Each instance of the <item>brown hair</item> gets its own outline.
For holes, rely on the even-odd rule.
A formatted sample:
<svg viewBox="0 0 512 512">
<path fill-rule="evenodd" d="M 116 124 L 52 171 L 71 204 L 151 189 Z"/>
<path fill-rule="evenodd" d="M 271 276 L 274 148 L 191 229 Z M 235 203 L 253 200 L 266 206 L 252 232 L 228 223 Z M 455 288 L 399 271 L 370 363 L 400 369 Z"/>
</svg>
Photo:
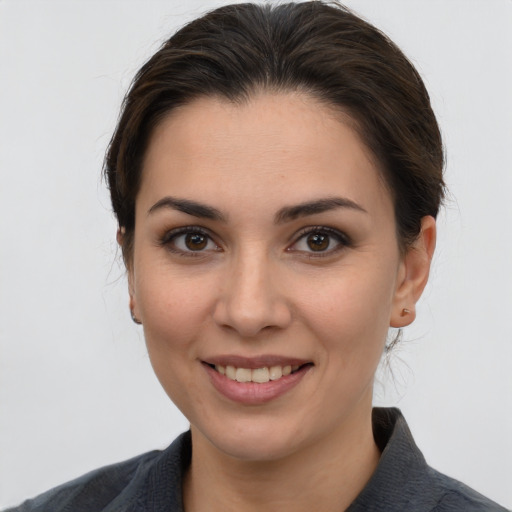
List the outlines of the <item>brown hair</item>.
<svg viewBox="0 0 512 512">
<path fill-rule="evenodd" d="M 135 202 L 141 181 L 142 161 L 152 133 L 160 121 L 175 108 L 202 96 L 219 96 L 235 102 L 247 99 L 257 90 L 283 92 L 302 91 L 349 115 L 362 139 L 374 155 L 393 198 L 400 248 L 404 249 L 419 235 L 422 216 L 436 216 L 444 194 L 443 172 L 444 160 L 441 136 L 426 89 L 417 71 L 396 45 L 377 29 L 337 3 L 310 2 L 277 5 L 245 3 L 221 7 L 186 25 L 167 41 L 138 72 L 124 101 L 119 121 L 106 154 L 105 169 L 115 214 L 123 231 L 123 254 L 126 262 L 130 262 L 135 221 Z"/>
</svg>

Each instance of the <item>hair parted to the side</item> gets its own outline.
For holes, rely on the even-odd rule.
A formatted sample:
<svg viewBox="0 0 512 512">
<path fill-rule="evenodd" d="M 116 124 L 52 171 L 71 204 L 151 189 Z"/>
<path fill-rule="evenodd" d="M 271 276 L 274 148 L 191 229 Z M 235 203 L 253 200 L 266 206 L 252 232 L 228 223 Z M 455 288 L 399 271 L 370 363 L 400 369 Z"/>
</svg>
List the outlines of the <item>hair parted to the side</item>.
<svg viewBox="0 0 512 512">
<path fill-rule="evenodd" d="M 396 45 L 381 32 L 340 4 L 333 2 L 311 1 L 302 3 L 264 4 L 243 3 L 221 7 L 188 24 L 171 37 L 143 66 L 135 77 L 123 104 L 118 124 L 106 154 L 104 171 L 108 182 L 114 211 L 123 232 L 122 243 L 125 262 L 130 264 L 135 224 L 135 202 L 141 180 L 143 158 L 153 131 L 160 121 L 175 108 L 203 96 L 219 96 L 234 102 L 245 101 L 258 92 L 302 92 L 348 115 L 363 141 L 372 152 L 393 197 L 399 246 L 403 251 L 419 235 L 422 217 L 429 215 L 436 217 L 444 194 L 443 172 L 444 158 L 440 131 L 425 87 L 417 71 Z"/>
</svg>

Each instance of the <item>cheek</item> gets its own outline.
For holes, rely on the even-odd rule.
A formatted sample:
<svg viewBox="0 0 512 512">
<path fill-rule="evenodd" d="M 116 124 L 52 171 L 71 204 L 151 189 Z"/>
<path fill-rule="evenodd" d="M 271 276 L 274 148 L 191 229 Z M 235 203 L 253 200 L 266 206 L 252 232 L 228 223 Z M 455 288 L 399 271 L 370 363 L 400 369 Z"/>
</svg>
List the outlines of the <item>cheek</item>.
<svg viewBox="0 0 512 512">
<path fill-rule="evenodd" d="M 196 287 L 179 279 L 159 278 L 152 275 L 138 283 L 136 294 L 142 316 L 145 339 L 149 357 L 156 376 L 169 397 L 188 418 L 191 414 L 190 405 L 190 395 L 195 396 L 196 405 L 201 406 L 201 393 L 197 391 L 198 383 L 191 368 L 196 364 L 198 341 L 205 329 L 208 307 L 208 297 Z"/>
<path fill-rule="evenodd" d="M 327 351 L 330 358 L 338 358 L 343 366 L 364 365 L 366 361 L 378 361 L 382 352 L 389 326 L 394 286 L 394 281 L 387 276 L 393 275 L 392 271 L 385 272 L 368 269 L 359 272 L 352 272 L 345 271 L 338 274 L 329 276 L 310 288 L 314 292 L 304 295 L 299 307 L 302 311 L 302 317 Z M 296 297 L 301 293 L 296 290 Z"/>
<path fill-rule="evenodd" d="M 149 349 L 170 348 L 177 350 L 186 348 L 187 343 L 194 339 L 201 331 L 208 317 L 212 302 L 211 287 L 204 282 L 198 282 L 154 272 L 149 272 L 136 283 L 136 299 L 143 319 L 147 344 Z"/>
</svg>

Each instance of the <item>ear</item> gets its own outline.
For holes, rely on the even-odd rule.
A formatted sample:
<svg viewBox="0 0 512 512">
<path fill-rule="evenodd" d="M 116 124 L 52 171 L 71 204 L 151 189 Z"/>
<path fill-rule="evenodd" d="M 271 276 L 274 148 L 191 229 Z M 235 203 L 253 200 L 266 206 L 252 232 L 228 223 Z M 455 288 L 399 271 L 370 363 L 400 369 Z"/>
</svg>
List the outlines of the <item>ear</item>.
<svg viewBox="0 0 512 512">
<path fill-rule="evenodd" d="M 133 319 L 137 318 L 136 305 L 135 295 L 134 290 L 134 284 L 133 265 L 128 262 L 125 257 L 124 261 L 126 266 L 128 283 L 129 299 L 129 307 L 132 318 Z M 117 242 L 123 251 L 123 245 L 125 233 L 125 227 L 120 227 L 117 232 L 116 237 Z"/>
<path fill-rule="evenodd" d="M 396 328 L 404 327 L 412 323 L 416 316 L 415 306 L 421 295 L 427 283 L 432 259 L 436 243 L 436 220 L 431 216 L 422 217 L 420 234 L 413 244 L 408 248 L 406 253 L 403 257 L 399 267 L 397 282 L 390 321 L 390 326 Z"/>
</svg>

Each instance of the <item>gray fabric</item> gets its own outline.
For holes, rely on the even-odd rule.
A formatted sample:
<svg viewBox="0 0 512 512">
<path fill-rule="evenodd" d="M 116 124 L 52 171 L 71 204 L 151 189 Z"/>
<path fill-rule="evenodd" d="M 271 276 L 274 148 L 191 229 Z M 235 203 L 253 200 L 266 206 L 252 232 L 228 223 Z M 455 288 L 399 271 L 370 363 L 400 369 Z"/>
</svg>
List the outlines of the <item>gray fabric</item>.
<svg viewBox="0 0 512 512">
<path fill-rule="evenodd" d="M 191 442 L 190 431 L 178 437 L 166 450 L 150 452 L 121 463 L 99 469 L 41 495 L 5 512 L 183 512 L 182 493 L 182 478 L 190 463 L 191 453 Z M 507 511 L 503 508 L 463 484 L 430 468 L 414 442 L 405 420 L 398 409 L 375 408 L 373 412 L 374 437 L 382 453 L 378 467 L 367 485 L 346 512 L 446 512 Z"/>
<path fill-rule="evenodd" d="M 389 512 L 393 511 L 414 512 L 449 512 L 506 511 L 506 509 L 491 501 L 462 483 L 438 472 L 428 466 L 422 454 L 416 445 L 405 420 L 398 409 L 375 408 L 373 412 L 373 421 L 374 437 L 382 453 L 377 469 L 366 486 L 346 512 Z"/>
</svg>

